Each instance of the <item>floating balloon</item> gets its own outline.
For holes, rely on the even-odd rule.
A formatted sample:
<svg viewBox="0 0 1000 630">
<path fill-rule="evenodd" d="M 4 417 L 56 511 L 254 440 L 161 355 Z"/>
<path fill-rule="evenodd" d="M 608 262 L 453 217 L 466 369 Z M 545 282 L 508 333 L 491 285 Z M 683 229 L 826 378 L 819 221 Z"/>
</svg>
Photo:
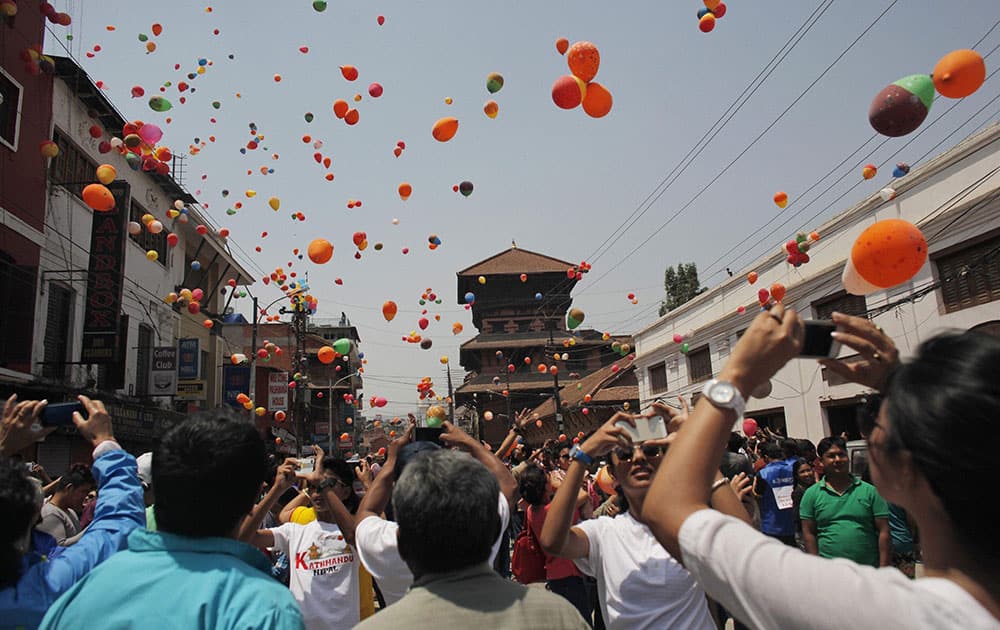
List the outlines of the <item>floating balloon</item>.
<svg viewBox="0 0 1000 630">
<path fill-rule="evenodd" d="M 788 201 L 788 194 L 782 191 L 778 191 L 773 198 L 775 204 L 780 208 L 786 208 Z"/>
<path fill-rule="evenodd" d="M 785 296 L 786 292 L 786 288 L 783 284 L 779 283 L 773 283 L 770 288 L 770 294 L 773 299 L 777 302 L 781 302 Z"/>
<path fill-rule="evenodd" d="M 426 423 L 429 428 L 439 428 L 447 418 L 447 412 L 442 406 L 434 405 L 428 408 L 426 412 Z"/>
<path fill-rule="evenodd" d="M 392 321 L 395 317 L 397 313 L 398 308 L 395 302 L 390 300 L 383 303 L 382 308 L 383 317 L 388 321 Z"/>
<path fill-rule="evenodd" d="M 683 342 L 683 337 L 680 333 L 675 333 L 672 338 L 673 342 L 679 344 Z"/>
<path fill-rule="evenodd" d="M 408 200 L 412 193 L 412 187 L 408 182 L 404 182 L 399 184 L 398 189 L 398 193 L 401 199 L 404 201 Z"/>
<path fill-rule="evenodd" d="M 279 211 L 281 203 L 279 197 L 271 197 L 268 202 L 269 206 L 275 211 Z"/>
<path fill-rule="evenodd" d="M 504 84 L 504 79 L 500 74 L 493 72 L 487 76 L 486 86 L 489 93 L 493 94 L 501 90 Z"/>
<path fill-rule="evenodd" d="M 385 17 L 383 15 L 379 15 L 378 17 L 377 15 L 377 22 L 379 26 L 384 25 L 385 21 Z"/>
<path fill-rule="evenodd" d="M 380 97 L 383 93 L 383 88 L 381 84 L 374 82 L 369 85 L 368 91 L 370 96 L 374 98 Z"/>
<path fill-rule="evenodd" d="M 468 197 L 472 194 L 474 187 L 473 183 L 469 181 L 464 181 L 459 184 L 459 191 L 463 196 Z"/>
<path fill-rule="evenodd" d="M 310 260 L 316 264 L 324 264 L 332 258 L 334 251 L 333 245 L 327 239 L 318 238 L 310 242 L 308 246 L 307 253 Z"/>
<path fill-rule="evenodd" d="M 573 330 L 579 326 L 585 320 L 585 314 L 580 308 L 571 308 L 567 315 L 567 326 L 569 330 Z"/>
<path fill-rule="evenodd" d="M 564 55 L 567 51 L 569 47 L 569 43 L 568 39 L 564 38 L 560 38 L 556 40 L 555 45 L 557 51 L 560 55 Z"/>
<path fill-rule="evenodd" d="M 458 130 L 459 122 L 456 118 L 450 117 L 444 117 L 436 121 L 432 129 L 432 134 L 434 138 L 440 142 L 446 142 L 450 140 L 454 137 Z"/>
<path fill-rule="evenodd" d="M 864 179 L 868 180 L 874 178 L 877 174 L 877 169 L 876 165 L 872 164 L 868 164 L 863 167 L 862 171 L 862 175 Z"/>
<path fill-rule="evenodd" d="M 755 419 L 751 418 L 744 418 L 742 425 L 742 429 L 744 433 L 747 437 L 751 437 L 755 435 L 758 429 L 758 424 Z"/>
<path fill-rule="evenodd" d="M 165 97 L 155 96 L 149 99 L 148 106 L 154 111 L 163 113 L 172 109 L 172 104 Z"/>
<path fill-rule="evenodd" d="M 716 18 L 714 14 L 709 12 L 700 17 L 699 22 L 699 28 L 703 33 L 708 33 L 715 29 L 716 22 Z"/>
<path fill-rule="evenodd" d="M 613 101 L 611 93 L 602 84 L 595 82 L 591 82 L 587 84 L 585 93 L 582 102 L 583 110 L 590 116 L 594 118 L 600 118 L 608 114 L 612 110 Z"/>
<path fill-rule="evenodd" d="M 115 200 L 113 195 L 110 190 L 101 184 L 90 184 L 83 189 L 82 193 L 82 197 L 85 203 L 93 210 L 100 212 L 107 212 L 113 210 L 115 206 Z"/>
<path fill-rule="evenodd" d="M 884 201 L 889 201 L 895 198 L 897 193 L 894 188 L 887 187 L 880 190 L 879 193 L 880 198 Z"/>
<path fill-rule="evenodd" d="M 351 350 L 352 344 L 351 340 L 347 338 L 341 338 L 336 340 L 333 346 L 334 350 L 341 355 L 345 356 L 349 355 Z"/>
<path fill-rule="evenodd" d="M 929 75 L 916 74 L 905 77 L 884 88 L 875 97 L 869 109 L 869 122 L 878 133 L 891 137 L 899 137 L 910 133 L 919 127 L 926 117 L 932 105 L 934 96 L 934 84 Z"/>
<path fill-rule="evenodd" d="M 747 278 L 748 282 L 752 285 L 757 281 L 758 277 L 758 273 L 755 271 L 751 271 L 750 273 L 749 271 Z"/>
<path fill-rule="evenodd" d="M 598 72 L 600 63 L 600 55 L 598 49 L 593 43 L 586 41 L 575 42 L 568 50 L 566 55 L 568 66 L 573 75 L 577 77 L 585 83 L 590 81 L 595 77 Z"/>
<path fill-rule="evenodd" d="M 57 144 L 49 139 L 41 143 L 39 149 L 42 156 L 48 158 L 53 158 L 59 155 L 59 148 Z"/>
<path fill-rule="evenodd" d="M 476 298 L 475 294 L 471 292 L 467 292 L 464 297 L 465 303 L 470 305 L 474 303 Z"/>
<path fill-rule="evenodd" d="M 455 336 L 456 335 L 460 334 L 463 330 L 463 325 L 459 322 L 455 322 L 452 326 L 452 332 Z"/>
<path fill-rule="evenodd" d="M 558 78 L 553 84 L 551 93 L 553 102 L 559 107 L 563 109 L 573 109 L 581 104 L 586 94 L 587 86 L 585 82 L 578 77 L 571 75 L 565 75 Z"/>
<path fill-rule="evenodd" d="M 348 81 L 353 81 L 357 79 L 359 75 L 359 73 L 356 67 L 349 65 L 339 66 L 343 77 Z"/>
<path fill-rule="evenodd" d="M 336 351 L 331 346 L 322 346 L 317 353 L 317 357 L 320 363 L 328 365 L 332 363 L 336 358 Z"/>
<path fill-rule="evenodd" d="M 894 178 L 900 178 L 904 176 L 910 172 L 910 165 L 906 163 L 897 163 L 897 164 L 892 174 Z"/>
<path fill-rule="evenodd" d="M 886 219 L 877 222 L 865 230 L 854 243 L 851 253 L 851 261 L 856 272 L 867 282 L 880 288 L 889 288 L 910 280 L 923 266 L 927 258 L 927 243 L 919 228 L 908 222 L 901 219 Z"/>
<path fill-rule="evenodd" d="M 96 177 L 101 184 L 107 185 L 114 181 L 117 175 L 116 169 L 112 166 L 108 164 L 101 164 L 96 170 Z"/>
<path fill-rule="evenodd" d="M 336 117 L 340 119 L 344 118 L 348 112 L 350 108 L 348 102 L 342 99 L 336 99 L 333 104 L 333 111 Z"/>
<path fill-rule="evenodd" d="M 932 79 L 934 86 L 941 95 L 950 98 L 958 99 L 971 95 L 983 84 L 986 76 L 986 69 L 983 57 L 973 50 L 961 49 L 950 52 L 939 60 L 932 73 Z"/>
<path fill-rule="evenodd" d="M 495 119 L 497 117 L 499 109 L 498 105 L 495 101 L 490 101 L 486 102 L 483 109 L 485 114 L 491 119 Z"/>
</svg>

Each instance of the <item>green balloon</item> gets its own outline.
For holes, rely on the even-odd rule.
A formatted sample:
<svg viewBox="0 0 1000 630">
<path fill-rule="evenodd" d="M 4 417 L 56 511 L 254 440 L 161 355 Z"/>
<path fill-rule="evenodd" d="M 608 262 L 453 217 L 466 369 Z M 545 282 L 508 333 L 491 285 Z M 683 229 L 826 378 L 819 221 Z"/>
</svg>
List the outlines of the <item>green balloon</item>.
<svg viewBox="0 0 1000 630">
<path fill-rule="evenodd" d="M 504 78 L 498 73 L 490 73 L 487 78 L 487 89 L 491 94 L 499 91 L 504 86 Z"/>
<path fill-rule="evenodd" d="M 681 348 L 681 352 L 685 354 L 688 353 L 689 349 L 689 344 L 685 342 L 686 343 L 682 343 Z"/>
<path fill-rule="evenodd" d="M 157 96 L 149 98 L 149 106 L 153 111 L 160 112 L 165 112 L 172 109 L 172 103 L 163 97 Z"/>
<path fill-rule="evenodd" d="M 324 0 L 314 0 L 312 5 L 315 11 L 322 12 L 326 10 L 327 6 L 327 2 Z"/>
<path fill-rule="evenodd" d="M 426 424 L 428 428 L 438 428 L 442 426 L 444 418 L 433 416 L 428 416 L 426 419 Z"/>
<path fill-rule="evenodd" d="M 145 42 L 148 41 L 148 37 L 145 33 L 140 33 L 138 36 L 138 40 L 141 42 Z"/>
<path fill-rule="evenodd" d="M 213 101 L 212 103 L 212 107 L 217 110 L 221 108 L 221 103 L 218 101 Z"/>
<path fill-rule="evenodd" d="M 340 338 L 334 342 L 333 347 L 336 352 L 342 355 L 349 355 L 351 348 L 351 340 L 347 338 Z"/>
<path fill-rule="evenodd" d="M 903 88 L 918 97 L 927 110 L 930 110 L 935 94 L 935 90 L 931 76 L 926 74 L 914 74 L 900 79 L 892 84 Z"/>
<path fill-rule="evenodd" d="M 304 116 L 304 118 L 307 123 L 311 123 L 314 119 L 314 117 L 313 113 L 309 112 L 307 112 Z"/>
</svg>

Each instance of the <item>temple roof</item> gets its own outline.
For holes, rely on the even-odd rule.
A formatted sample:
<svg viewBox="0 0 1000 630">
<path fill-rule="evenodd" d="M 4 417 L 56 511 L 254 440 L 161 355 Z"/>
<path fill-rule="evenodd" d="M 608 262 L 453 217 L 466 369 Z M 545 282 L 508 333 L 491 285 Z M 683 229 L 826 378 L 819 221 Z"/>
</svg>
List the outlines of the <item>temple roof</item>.
<svg viewBox="0 0 1000 630">
<path fill-rule="evenodd" d="M 545 255 L 513 247 L 483 260 L 465 269 L 458 272 L 458 276 L 501 275 L 511 275 L 525 273 L 564 273 L 575 264 Z"/>
</svg>

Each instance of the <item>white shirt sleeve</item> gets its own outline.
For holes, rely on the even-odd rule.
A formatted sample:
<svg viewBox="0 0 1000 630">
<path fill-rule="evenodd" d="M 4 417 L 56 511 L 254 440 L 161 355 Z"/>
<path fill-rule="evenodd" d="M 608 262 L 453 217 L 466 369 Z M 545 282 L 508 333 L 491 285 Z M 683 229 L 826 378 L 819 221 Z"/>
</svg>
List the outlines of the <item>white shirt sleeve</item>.
<svg viewBox="0 0 1000 630">
<path fill-rule="evenodd" d="M 905 621 L 916 617 L 912 609 L 918 596 L 911 581 L 895 568 L 877 569 L 842 559 L 827 559 L 803 553 L 761 533 L 737 519 L 705 508 L 689 516 L 681 526 L 679 541 L 684 565 L 710 597 L 719 602 L 737 618 L 754 628 L 796 628 L 815 627 L 834 622 L 837 627 L 859 627 L 874 628 L 915 627 Z"/>
<path fill-rule="evenodd" d="M 375 580 L 383 580 L 386 576 L 395 574 L 400 572 L 400 564 L 403 569 L 408 570 L 398 553 L 398 542 L 397 538 L 398 524 L 373 515 L 365 518 L 355 525 L 355 548 L 362 563 Z"/>
<path fill-rule="evenodd" d="M 289 550 L 292 545 L 292 539 L 298 534 L 297 530 L 301 530 L 303 526 L 293 523 L 286 523 L 280 526 L 269 530 L 274 537 L 274 544 L 273 549 L 277 552 L 285 553 L 287 555 L 291 555 Z"/>
<path fill-rule="evenodd" d="M 571 526 L 580 530 L 587 536 L 589 551 L 587 558 L 573 558 L 574 563 L 580 571 L 589 576 L 596 577 L 596 572 L 601 562 L 601 543 L 603 526 L 611 517 L 600 517 L 595 519 L 583 520 Z"/>
</svg>

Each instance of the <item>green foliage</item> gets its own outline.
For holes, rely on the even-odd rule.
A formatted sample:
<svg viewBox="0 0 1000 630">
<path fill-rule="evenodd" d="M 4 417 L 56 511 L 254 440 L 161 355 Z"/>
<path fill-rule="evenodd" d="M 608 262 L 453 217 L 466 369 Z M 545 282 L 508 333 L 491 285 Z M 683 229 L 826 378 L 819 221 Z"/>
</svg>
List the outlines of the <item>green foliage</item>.
<svg viewBox="0 0 1000 630">
<path fill-rule="evenodd" d="M 676 269 L 672 266 L 668 266 L 664 273 L 664 280 L 665 300 L 661 302 L 658 315 L 662 316 L 707 290 L 706 286 L 701 288 L 698 277 L 697 264 L 693 263 L 679 263 Z"/>
</svg>

